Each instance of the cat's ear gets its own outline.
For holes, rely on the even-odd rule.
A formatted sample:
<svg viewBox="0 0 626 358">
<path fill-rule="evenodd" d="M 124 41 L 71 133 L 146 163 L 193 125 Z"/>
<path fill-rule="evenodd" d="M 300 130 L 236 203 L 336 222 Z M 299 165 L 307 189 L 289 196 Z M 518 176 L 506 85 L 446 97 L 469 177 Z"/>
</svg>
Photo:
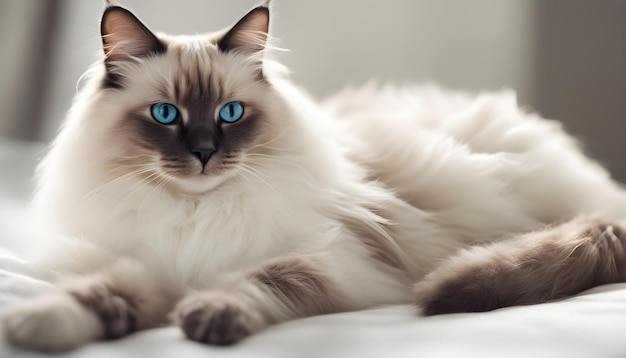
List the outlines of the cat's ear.
<svg viewBox="0 0 626 358">
<path fill-rule="evenodd" d="M 104 51 L 106 60 L 121 60 L 136 57 L 144 57 L 153 54 L 165 52 L 165 47 L 161 41 L 138 19 L 129 11 L 124 8 L 117 6 L 111 6 L 106 8 L 102 17 L 101 26 L 101 33 Z"/>
<path fill-rule="evenodd" d="M 258 53 L 265 49 L 266 43 L 268 38 L 269 22 L 269 14 L 268 1 L 263 5 L 257 7 L 250 11 L 229 30 L 226 33 L 217 43 L 219 49 L 224 52 L 239 51 L 246 53 Z"/>
</svg>

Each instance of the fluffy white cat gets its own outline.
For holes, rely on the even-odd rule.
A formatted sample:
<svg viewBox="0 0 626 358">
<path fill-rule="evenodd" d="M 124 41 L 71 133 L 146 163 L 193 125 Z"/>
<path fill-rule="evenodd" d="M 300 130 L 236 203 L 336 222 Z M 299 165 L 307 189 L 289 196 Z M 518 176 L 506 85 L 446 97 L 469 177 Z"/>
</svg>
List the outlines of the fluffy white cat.
<svg viewBox="0 0 626 358">
<path fill-rule="evenodd" d="M 41 266 L 56 289 L 12 308 L 1 320 L 8 340 L 20 346 L 46 351 L 68 350 L 94 340 L 117 337 L 171 322 L 180 325 L 189 339 L 214 344 L 232 344 L 275 323 L 306 316 L 366 308 L 384 304 L 414 303 L 422 314 L 490 310 L 509 305 L 536 303 L 573 294 L 595 285 L 625 280 L 624 231 L 613 222 L 626 217 L 626 195 L 598 164 L 585 157 L 559 124 L 519 110 L 513 93 L 470 95 L 426 87 L 345 91 L 320 104 L 314 102 L 276 70 L 276 65 L 265 59 L 270 10 L 263 4 L 251 11 L 231 28 L 208 35 L 180 36 L 154 34 L 126 9 L 109 5 L 102 18 L 103 59 L 94 66 L 50 151 L 39 166 L 34 208 L 53 233 L 71 238 L 72 247 L 50 251 Z"/>
</svg>

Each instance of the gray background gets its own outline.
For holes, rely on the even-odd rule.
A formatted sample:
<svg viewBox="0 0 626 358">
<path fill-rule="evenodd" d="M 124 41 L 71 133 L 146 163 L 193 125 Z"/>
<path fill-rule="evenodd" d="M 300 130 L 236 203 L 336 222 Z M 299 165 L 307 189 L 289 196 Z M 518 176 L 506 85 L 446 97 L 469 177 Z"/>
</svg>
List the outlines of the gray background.
<svg viewBox="0 0 626 358">
<path fill-rule="evenodd" d="M 358 85 L 374 79 L 381 83 L 437 82 L 449 87 L 472 91 L 495 90 L 506 87 L 517 90 L 520 104 L 545 116 L 563 121 L 567 129 L 581 139 L 588 153 L 607 165 L 618 180 L 626 181 L 626 161 L 622 159 L 626 144 L 623 140 L 626 114 L 626 1 L 609 0 L 273 0 L 272 31 L 279 46 L 291 51 L 274 53 L 276 57 L 291 69 L 293 79 L 319 99 L 350 84 Z M 79 77 L 99 55 L 99 20 L 103 6 L 100 0 L 0 0 L 0 83 L 0 137 L 47 141 L 53 137 L 75 91 Z M 231 25 L 258 1 L 206 0 L 122 0 L 123 4 L 135 12 L 149 28 L 177 34 L 208 32 Z"/>
</svg>

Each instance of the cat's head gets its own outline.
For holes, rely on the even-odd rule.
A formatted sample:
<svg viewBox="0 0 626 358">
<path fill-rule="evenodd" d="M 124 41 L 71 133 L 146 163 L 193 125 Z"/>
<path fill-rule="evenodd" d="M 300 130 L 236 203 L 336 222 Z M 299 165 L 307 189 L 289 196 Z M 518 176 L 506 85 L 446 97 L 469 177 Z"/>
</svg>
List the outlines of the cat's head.
<svg viewBox="0 0 626 358">
<path fill-rule="evenodd" d="M 110 145 L 107 165 L 118 167 L 117 176 L 128 174 L 143 177 L 147 184 L 172 186 L 183 192 L 200 193 L 210 190 L 245 168 L 251 154 L 262 154 L 282 124 L 278 122 L 282 105 L 263 69 L 269 22 L 269 8 L 264 5 L 253 9 L 232 27 L 212 34 L 191 36 L 171 36 L 152 32 L 128 10 L 117 6 L 108 7 L 103 14 L 101 28 L 104 56 L 104 75 L 101 79 L 97 93 L 100 99 L 101 117 L 89 119 L 108 122 L 100 132 Z"/>
</svg>

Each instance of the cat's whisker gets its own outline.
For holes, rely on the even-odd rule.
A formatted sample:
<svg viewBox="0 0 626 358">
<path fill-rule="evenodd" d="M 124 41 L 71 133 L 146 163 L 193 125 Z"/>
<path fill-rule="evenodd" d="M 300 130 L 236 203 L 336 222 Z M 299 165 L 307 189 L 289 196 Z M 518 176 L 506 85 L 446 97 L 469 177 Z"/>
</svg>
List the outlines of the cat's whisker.
<svg viewBox="0 0 626 358">
<path fill-rule="evenodd" d="M 110 180 L 97 187 L 84 195 L 82 199 L 83 201 L 87 201 L 91 199 L 95 195 L 101 192 L 111 186 L 122 181 L 138 175 L 144 174 L 153 169 L 150 167 L 143 166 L 142 168 L 132 171 L 120 176 Z"/>
<path fill-rule="evenodd" d="M 145 163 L 138 164 L 140 163 L 136 164 L 121 164 L 108 166 L 112 168 L 111 169 L 103 174 L 102 175 L 103 177 L 107 177 L 111 174 L 117 171 L 121 171 L 128 172 L 129 168 L 141 168 L 149 166 Z"/>
<path fill-rule="evenodd" d="M 269 140 L 263 143 L 257 144 L 251 147 L 250 150 L 253 150 L 257 148 L 268 148 L 278 150 L 289 150 L 288 148 L 286 149 L 270 148 L 268 145 L 276 141 L 286 134 L 290 133 L 290 129 L 295 125 L 293 124 L 289 124 L 291 125 L 286 126 L 282 131 L 275 136 L 273 137 Z M 299 146 L 293 147 L 296 148 L 301 145 L 297 145 Z"/>
<path fill-rule="evenodd" d="M 160 157 L 156 155 L 152 154 L 139 154 L 141 155 L 129 156 L 115 156 L 111 158 L 107 166 L 115 168 L 115 167 L 134 166 L 150 165 L 151 163 L 155 163 L 159 161 Z"/>
<path fill-rule="evenodd" d="M 259 158 L 275 160 L 283 162 L 287 164 L 296 164 L 292 162 L 294 161 L 289 160 L 289 158 L 285 158 L 284 156 L 278 156 L 269 154 L 259 153 L 249 153 L 245 156 L 252 157 L 259 157 Z"/>
<path fill-rule="evenodd" d="M 138 191 L 148 185 L 150 185 L 150 183 L 158 178 L 160 174 L 157 170 L 153 168 L 152 170 L 153 172 L 147 176 L 144 180 L 137 183 L 131 188 L 128 190 L 132 190 L 129 194 L 125 195 L 125 197 L 117 202 L 116 207 L 122 205 L 127 199 L 131 197 Z M 147 171 L 148 172 L 151 170 Z"/>
<path fill-rule="evenodd" d="M 301 148 L 306 147 L 307 144 L 305 143 L 301 143 L 290 147 L 280 148 L 268 146 L 263 146 L 264 149 L 269 149 L 276 152 L 291 152 L 297 149 Z"/>
<path fill-rule="evenodd" d="M 132 166 L 123 166 L 125 167 L 119 166 L 118 168 L 114 168 L 103 174 L 102 176 L 106 178 L 107 177 L 112 173 L 116 171 L 124 171 L 125 173 L 121 175 L 112 178 L 111 181 L 117 180 L 125 177 L 130 176 L 137 174 L 141 174 L 144 170 L 152 168 L 151 167 L 151 166 L 147 164 L 140 164 L 142 165 Z M 136 168 L 138 169 L 133 169 L 129 171 L 128 168 Z"/>
<path fill-rule="evenodd" d="M 235 178 L 241 179 L 248 183 L 248 184 L 252 185 L 254 184 L 251 180 L 250 178 L 249 178 L 245 175 L 238 171 L 236 172 L 235 173 Z M 242 171 L 246 174 L 248 173 L 244 170 Z"/>
<path fill-rule="evenodd" d="M 284 164 L 291 167 L 298 169 L 312 181 L 310 182 L 315 182 L 314 178 L 308 170 L 302 166 L 294 162 L 281 157 L 258 153 L 248 153 L 246 157 L 255 158 L 259 158 L 277 163 Z M 272 170 L 281 170 L 281 167 L 272 166 Z M 254 165 L 262 165 L 266 163 L 260 163 L 257 161 Z"/>
<path fill-rule="evenodd" d="M 137 215 L 139 217 L 141 217 L 142 210 L 146 201 L 149 198 L 156 193 L 160 192 L 160 188 L 161 189 L 168 183 L 173 179 L 171 178 L 166 175 L 163 175 L 158 177 L 154 180 L 159 180 L 158 182 L 150 192 L 146 196 L 142 201 L 141 205 L 139 207 Z M 151 184 L 155 181 L 153 180 L 147 184 Z"/>
<path fill-rule="evenodd" d="M 127 156 L 117 155 L 112 158 L 114 159 L 137 159 L 147 157 L 153 159 L 159 159 L 159 156 L 155 154 L 151 154 L 143 153 L 145 154 L 140 154 L 132 156 Z"/>
</svg>

